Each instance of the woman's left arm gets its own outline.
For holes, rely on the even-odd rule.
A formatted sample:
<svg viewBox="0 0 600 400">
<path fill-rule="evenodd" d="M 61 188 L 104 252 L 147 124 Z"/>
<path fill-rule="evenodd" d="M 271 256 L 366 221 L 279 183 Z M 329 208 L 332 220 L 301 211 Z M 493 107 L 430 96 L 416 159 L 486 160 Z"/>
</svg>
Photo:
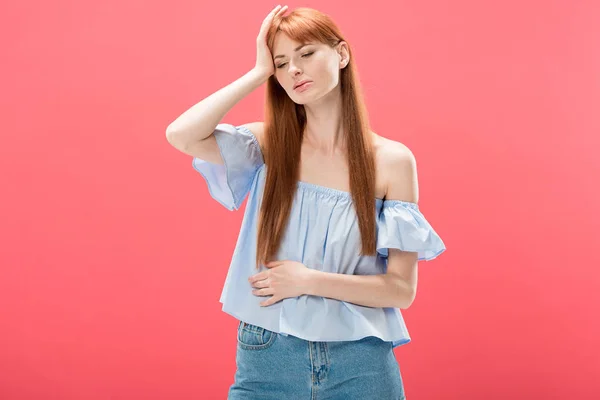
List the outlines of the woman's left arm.
<svg viewBox="0 0 600 400">
<path fill-rule="evenodd" d="M 388 248 L 387 273 L 375 275 L 355 275 L 331 273 L 311 269 L 298 262 L 292 261 L 275 261 L 267 264 L 268 269 L 248 279 L 256 290 L 252 293 L 261 296 L 272 296 L 261 304 L 265 306 L 275 303 L 284 298 L 306 294 L 336 299 L 360 305 L 374 307 L 395 307 L 405 309 L 411 305 L 415 298 L 417 290 L 418 262 L 418 253 Z M 386 198 L 418 203 L 418 182 L 415 157 L 406 146 L 399 144 L 392 147 L 386 152 L 384 166 L 387 177 Z"/>
<path fill-rule="evenodd" d="M 417 252 L 407 252 L 396 249 L 389 249 L 388 266 L 387 273 L 374 275 L 355 275 L 325 272 L 309 268 L 300 262 L 288 260 L 270 262 L 266 264 L 268 270 L 258 273 L 248 279 L 253 288 L 253 294 L 259 296 L 271 296 L 262 302 L 260 306 L 268 306 L 286 298 L 304 295 L 312 295 L 336 299 L 368 307 L 394 307 L 404 309 L 408 308 L 414 300 L 416 294 Z"/>
<path fill-rule="evenodd" d="M 394 307 L 404 309 L 409 308 L 415 298 L 416 288 L 411 282 L 403 277 L 401 271 L 405 271 L 407 275 L 417 275 L 417 252 L 405 252 L 394 249 L 389 249 L 388 272 L 384 274 L 372 275 L 349 275 L 312 270 L 307 287 L 306 294 L 336 299 L 368 307 Z"/>
<path fill-rule="evenodd" d="M 418 265 L 417 252 L 409 252 L 391 248 L 388 251 L 388 262 L 386 274 L 374 275 L 348 275 L 322 272 L 317 270 L 312 276 L 312 282 L 309 286 L 310 294 L 337 299 L 366 306 L 408 308 L 412 303 L 416 295 L 417 285 Z M 387 179 L 386 199 L 396 199 L 416 203 L 418 202 L 418 182 L 416 160 L 413 153 L 404 145 L 400 143 L 387 147 L 381 158 L 383 169 Z"/>
</svg>

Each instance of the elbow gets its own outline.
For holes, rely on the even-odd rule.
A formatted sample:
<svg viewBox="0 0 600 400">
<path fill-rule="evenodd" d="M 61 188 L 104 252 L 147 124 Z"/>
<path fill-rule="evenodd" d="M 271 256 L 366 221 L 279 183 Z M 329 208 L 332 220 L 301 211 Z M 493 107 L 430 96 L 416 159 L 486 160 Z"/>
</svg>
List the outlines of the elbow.
<svg viewBox="0 0 600 400">
<path fill-rule="evenodd" d="M 395 294 L 396 301 L 395 302 L 395 307 L 402 309 L 407 309 L 411 306 L 415 299 L 416 295 L 416 289 L 411 287 L 408 283 L 401 279 L 396 282 L 397 284 Z"/>
<path fill-rule="evenodd" d="M 166 130 L 166 139 L 169 144 L 177 149 L 181 150 L 185 148 L 185 144 L 182 140 L 181 135 L 174 129 L 169 125 Z"/>
<path fill-rule="evenodd" d="M 166 130 L 166 137 L 168 142 L 171 143 L 174 141 L 176 135 L 174 130 L 171 125 L 169 125 Z"/>
<path fill-rule="evenodd" d="M 415 296 L 411 296 L 407 298 L 406 297 L 401 299 L 396 306 L 397 308 L 402 309 L 407 309 L 411 306 L 414 301 Z"/>
</svg>

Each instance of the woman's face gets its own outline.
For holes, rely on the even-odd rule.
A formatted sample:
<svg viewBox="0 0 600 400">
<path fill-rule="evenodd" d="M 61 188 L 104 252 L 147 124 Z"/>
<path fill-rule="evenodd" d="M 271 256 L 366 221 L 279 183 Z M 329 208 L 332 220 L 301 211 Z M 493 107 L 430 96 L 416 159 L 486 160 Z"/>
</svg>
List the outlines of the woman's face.
<svg viewBox="0 0 600 400">
<path fill-rule="evenodd" d="M 346 66 L 349 60 L 346 42 L 341 42 L 334 48 L 319 42 L 314 42 L 306 44 L 297 42 L 280 32 L 275 38 L 273 50 L 275 77 L 291 99 L 298 104 L 305 104 L 313 101 L 328 93 L 339 84 L 340 69 Z M 295 88 L 295 85 L 303 81 L 309 81 L 308 84 Z"/>
</svg>

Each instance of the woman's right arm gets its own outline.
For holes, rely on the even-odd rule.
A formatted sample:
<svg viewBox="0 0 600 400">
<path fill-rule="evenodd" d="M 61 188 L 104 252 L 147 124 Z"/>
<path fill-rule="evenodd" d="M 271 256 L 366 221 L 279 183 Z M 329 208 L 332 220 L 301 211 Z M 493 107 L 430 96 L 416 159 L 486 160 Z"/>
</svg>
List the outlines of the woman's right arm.
<svg viewBox="0 0 600 400">
<path fill-rule="evenodd" d="M 257 37 L 257 55 L 255 67 L 240 78 L 207 97 L 186 111 L 168 126 L 166 133 L 168 142 L 183 153 L 214 163 L 224 164 L 216 141 L 212 134 L 228 111 L 243 98 L 267 81 L 274 72 L 274 66 L 272 56 L 266 42 L 266 36 L 273 19 L 284 13 L 288 7 L 278 5 L 264 19 Z M 262 123 L 258 122 L 245 126 L 251 130 L 262 131 Z M 260 132 L 254 132 L 256 136 L 260 136 Z"/>
<path fill-rule="evenodd" d="M 239 101 L 264 83 L 270 76 L 257 69 L 253 69 L 235 81 L 207 97 L 187 110 L 167 127 L 166 134 L 167 140 L 173 147 L 186 154 L 221 164 L 223 163 L 215 140 L 211 135 L 224 117 Z"/>
</svg>

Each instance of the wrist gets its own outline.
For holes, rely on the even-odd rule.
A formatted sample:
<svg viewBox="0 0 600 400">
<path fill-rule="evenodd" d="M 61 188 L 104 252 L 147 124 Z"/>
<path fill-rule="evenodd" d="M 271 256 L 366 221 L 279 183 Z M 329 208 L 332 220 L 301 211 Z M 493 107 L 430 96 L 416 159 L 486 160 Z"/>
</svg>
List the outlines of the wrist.
<svg viewBox="0 0 600 400">
<path fill-rule="evenodd" d="M 318 289 L 319 279 L 322 272 L 317 270 L 312 269 L 308 269 L 308 271 L 304 286 L 304 294 L 309 295 L 315 295 Z"/>
<path fill-rule="evenodd" d="M 266 82 L 270 76 L 271 75 L 269 72 L 256 68 L 254 68 L 249 72 L 252 77 L 261 83 L 261 84 Z"/>
</svg>

